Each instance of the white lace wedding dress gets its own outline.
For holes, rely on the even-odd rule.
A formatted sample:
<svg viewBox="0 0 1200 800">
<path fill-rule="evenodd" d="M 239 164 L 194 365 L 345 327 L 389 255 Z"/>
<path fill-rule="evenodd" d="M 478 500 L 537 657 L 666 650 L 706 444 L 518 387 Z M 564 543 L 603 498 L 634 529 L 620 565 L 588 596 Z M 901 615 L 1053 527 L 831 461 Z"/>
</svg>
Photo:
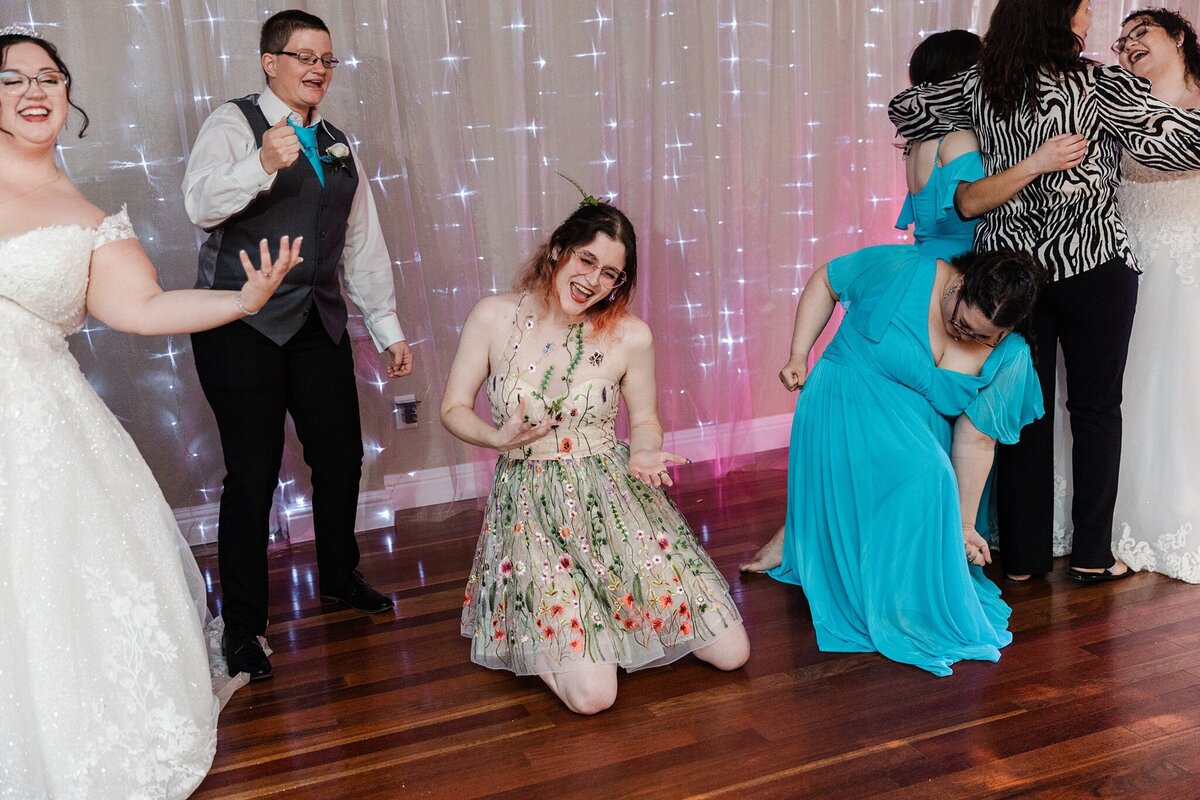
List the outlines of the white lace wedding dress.
<svg viewBox="0 0 1200 800">
<path fill-rule="evenodd" d="M 88 384 L 67 347 L 65 336 L 78 330 L 84 319 L 91 252 L 111 242 L 135 236 L 124 210 L 92 230 L 68 225 L 37 229 L 0 241 L 0 612 L 0 798 L 121 798 L 186 798 L 208 772 L 215 750 L 219 702 L 211 678 L 204 583 L 172 514 L 132 440 Z"/>
<path fill-rule="evenodd" d="M 1157 572 L 1193 583 L 1200 583 L 1200 283 L 1200 172 L 1161 172 L 1125 159 L 1118 201 L 1142 274 L 1123 388 L 1123 437 L 1119 487 L 1114 517 L 1114 553 L 1134 569 Z M 1069 458 L 1056 451 L 1056 494 L 1055 555 L 1070 551 L 1069 503 L 1071 494 Z M 1066 414 L 1060 398 L 1055 427 Z M 1069 433 L 1056 441 L 1069 443 Z"/>
<path fill-rule="evenodd" d="M 1200 172 L 1165 173 L 1126 160 L 1119 204 L 1143 271 L 1124 384 L 1122 465 L 1114 522 L 1114 547 L 1118 556 L 1135 569 L 1153 571 L 1200 584 L 1200 319 Z"/>
</svg>

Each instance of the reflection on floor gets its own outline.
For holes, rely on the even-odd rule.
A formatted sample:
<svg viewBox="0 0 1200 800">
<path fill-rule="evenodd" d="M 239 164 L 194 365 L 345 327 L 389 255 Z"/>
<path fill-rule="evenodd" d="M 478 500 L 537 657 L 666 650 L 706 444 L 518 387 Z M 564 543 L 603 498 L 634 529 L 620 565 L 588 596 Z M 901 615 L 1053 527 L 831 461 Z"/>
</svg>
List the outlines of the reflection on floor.
<svg viewBox="0 0 1200 800">
<path fill-rule="evenodd" d="M 272 550 L 271 626 L 275 678 L 238 692 L 222 716 L 218 758 L 195 798 L 445 798 L 818 797 L 823 798 L 1200 797 L 1200 588 L 1149 575 L 1102 587 L 1079 587 L 1063 577 L 1064 564 L 1049 579 L 1002 587 L 1013 608 L 1014 643 L 998 664 L 962 663 L 944 680 L 873 654 L 838 655 L 818 653 L 803 593 L 760 576 L 740 577 L 735 568 L 781 523 L 785 490 L 784 455 L 776 452 L 716 482 L 705 464 L 684 467 L 675 497 L 732 585 L 750 633 L 754 653 L 744 670 L 725 675 L 689 658 L 662 669 L 622 675 L 617 705 L 597 718 L 580 718 L 563 709 L 538 681 L 473 666 L 458 630 L 464 583 L 482 518 L 476 504 L 400 513 L 395 528 L 362 535 L 364 574 L 399 602 L 395 616 L 366 617 L 319 600 L 312 543 Z M 215 552 L 199 553 L 218 597 Z"/>
</svg>

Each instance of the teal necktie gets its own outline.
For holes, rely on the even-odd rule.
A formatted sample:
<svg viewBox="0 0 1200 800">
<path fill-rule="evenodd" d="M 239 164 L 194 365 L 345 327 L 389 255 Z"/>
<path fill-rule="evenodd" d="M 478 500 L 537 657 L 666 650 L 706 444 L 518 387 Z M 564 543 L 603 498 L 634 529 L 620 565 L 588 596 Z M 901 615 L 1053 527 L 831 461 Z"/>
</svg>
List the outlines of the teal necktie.
<svg viewBox="0 0 1200 800">
<path fill-rule="evenodd" d="M 325 184 L 324 169 L 319 156 L 317 145 L 317 122 L 308 127 L 299 126 L 293 121 L 289 119 L 289 124 L 295 131 L 303 151 L 316 173 L 323 188 Z"/>
</svg>

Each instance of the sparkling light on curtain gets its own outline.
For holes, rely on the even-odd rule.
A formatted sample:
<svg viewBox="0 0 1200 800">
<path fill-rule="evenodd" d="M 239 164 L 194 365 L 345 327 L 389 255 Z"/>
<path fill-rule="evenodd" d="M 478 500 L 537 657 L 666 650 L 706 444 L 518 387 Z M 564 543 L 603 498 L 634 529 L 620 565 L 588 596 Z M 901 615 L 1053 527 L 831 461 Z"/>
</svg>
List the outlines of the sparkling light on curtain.
<svg viewBox="0 0 1200 800">
<path fill-rule="evenodd" d="M 113 212 L 124 203 L 167 288 L 191 286 L 199 237 L 184 213 L 180 188 L 189 147 L 206 115 L 224 100 L 260 90 L 258 28 L 269 14 L 291 6 L 321 15 L 330 26 L 339 65 L 322 113 L 354 136 L 380 211 L 394 266 L 400 315 L 417 359 L 413 377 L 388 383 L 360 321 L 352 319 L 367 451 L 361 528 L 386 526 L 393 508 L 474 496 L 485 490 L 494 455 L 461 445 L 436 422 L 442 386 L 465 314 L 481 295 L 506 290 L 520 264 L 578 202 L 578 194 L 556 170 L 624 209 L 638 229 L 642 275 L 635 308 L 656 335 L 661 416 L 670 446 L 722 474 L 749 453 L 786 446 L 793 398 L 775 377 L 787 357 L 795 300 L 813 267 L 855 247 L 904 238 L 891 227 L 903 195 L 902 168 L 884 105 L 906 82 L 907 55 L 926 33 L 956 26 L 983 31 L 995 0 L 586 0 L 392 0 L 280 3 L 239 0 L 0 0 L 0 24 L 29 24 L 60 46 L 74 74 L 73 97 L 92 117 L 87 137 L 62 136 L 62 157 L 68 172 L 95 203 Z M 223 469 L 214 421 L 197 385 L 187 337 L 136 338 L 90 323 L 72 344 L 89 378 L 134 436 L 193 541 L 210 540 Z M 307 473 L 292 436 L 279 495 L 281 524 L 306 517 Z M 1131 3 L 1097 1 L 1090 48 L 1103 57 Z M 398 431 L 392 398 L 409 393 L 419 400 L 417 425 Z M 1175 5 L 1196 19 L 1200 0 Z"/>
</svg>

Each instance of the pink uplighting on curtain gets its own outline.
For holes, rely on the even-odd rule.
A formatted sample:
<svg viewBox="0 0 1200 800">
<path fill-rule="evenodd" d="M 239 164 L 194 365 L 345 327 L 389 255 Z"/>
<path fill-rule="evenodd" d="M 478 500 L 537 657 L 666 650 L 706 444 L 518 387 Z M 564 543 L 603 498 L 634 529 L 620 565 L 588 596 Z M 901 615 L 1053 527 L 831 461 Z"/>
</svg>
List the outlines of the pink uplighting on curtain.
<svg viewBox="0 0 1200 800">
<path fill-rule="evenodd" d="M 456 442 L 436 421 L 442 386 L 466 313 L 480 296 L 508 289 L 520 264 L 578 202 L 578 191 L 554 173 L 562 172 L 627 213 L 637 227 L 641 276 L 635 310 L 655 331 L 659 406 L 668 446 L 722 474 L 755 453 L 786 446 L 794 397 L 775 377 L 787 358 L 796 297 L 814 267 L 863 245 L 905 240 L 892 226 L 903 196 L 902 164 L 884 106 L 907 83 L 906 60 L 927 33 L 956 26 L 983 31 L 995 0 L 830 0 L 673 2 L 417 0 L 331 3 L 204 0 L 86 4 L 74 0 L 0 1 L 1 23 L 29 24 L 60 46 L 74 74 L 72 95 L 92 116 L 87 138 L 64 134 L 61 155 L 72 177 L 97 204 L 113 212 L 127 202 L 135 228 L 169 288 L 193 284 L 198 237 L 184 213 L 180 188 L 187 153 L 203 119 L 222 101 L 262 89 L 256 39 L 263 19 L 284 7 L 300 7 L 326 19 L 340 63 L 322 112 L 354 136 L 382 217 L 395 273 L 400 316 L 417 358 L 413 377 L 388 383 L 360 321 L 352 319 L 366 447 L 362 527 L 382 527 L 395 507 L 479 496 L 486 489 L 494 455 Z M 92 323 L 71 345 L 90 378 L 134 436 L 193 541 L 209 539 L 224 468 L 214 422 L 197 384 L 187 337 L 138 339 Z M 284 520 L 307 514 L 307 470 L 292 437 L 278 494 Z M 1102 60 L 1132 2 L 1095 2 L 1090 52 Z M 397 430 L 394 398 L 412 394 L 418 401 L 418 424 Z M 1200 19 L 1200 0 L 1166 4 Z"/>
</svg>

